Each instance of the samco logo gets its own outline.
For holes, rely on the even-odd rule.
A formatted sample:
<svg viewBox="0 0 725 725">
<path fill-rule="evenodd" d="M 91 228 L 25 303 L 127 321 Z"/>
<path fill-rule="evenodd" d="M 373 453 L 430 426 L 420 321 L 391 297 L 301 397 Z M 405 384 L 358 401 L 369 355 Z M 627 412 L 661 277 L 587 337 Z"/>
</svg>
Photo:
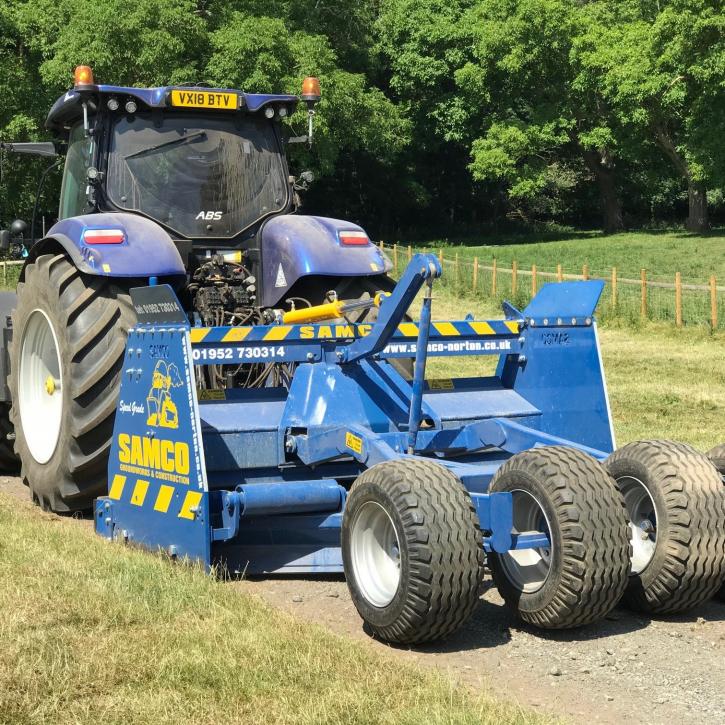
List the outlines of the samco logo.
<svg viewBox="0 0 725 725">
<path fill-rule="evenodd" d="M 158 360 L 153 372 L 151 388 L 146 399 L 148 414 L 147 422 L 148 426 L 177 429 L 179 424 L 177 408 L 171 397 L 171 389 L 181 387 L 183 383 L 177 367 L 174 363 L 169 364 L 163 360 Z"/>
<path fill-rule="evenodd" d="M 119 459 L 121 463 L 183 475 L 189 474 L 189 447 L 187 443 L 160 439 L 144 437 L 122 433 L 118 435 Z"/>
</svg>

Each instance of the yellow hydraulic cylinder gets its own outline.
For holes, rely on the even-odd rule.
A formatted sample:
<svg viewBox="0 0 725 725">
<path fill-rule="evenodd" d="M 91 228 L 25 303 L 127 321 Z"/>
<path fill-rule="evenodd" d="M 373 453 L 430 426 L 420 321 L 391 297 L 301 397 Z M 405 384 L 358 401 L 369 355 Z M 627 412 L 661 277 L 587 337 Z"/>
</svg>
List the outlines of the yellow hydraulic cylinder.
<svg viewBox="0 0 725 725">
<path fill-rule="evenodd" d="M 330 319 L 341 318 L 344 312 L 344 304 L 341 300 L 320 305 L 288 311 L 283 314 L 282 318 L 283 324 L 295 324 L 313 322 Z"/>
<path fill-rule="evenodd" d="M 348 312 L 379 307 L 383 299 L 387 296 L 383 293 L 377 293 L 374 297 L 360 300 L 336 301 L 315 306 L 293 310 L 282 314 L 282 323 L 287 324 L 295 324 L 315 322 L 326 320 L 341 318 Z"/>
</svg>

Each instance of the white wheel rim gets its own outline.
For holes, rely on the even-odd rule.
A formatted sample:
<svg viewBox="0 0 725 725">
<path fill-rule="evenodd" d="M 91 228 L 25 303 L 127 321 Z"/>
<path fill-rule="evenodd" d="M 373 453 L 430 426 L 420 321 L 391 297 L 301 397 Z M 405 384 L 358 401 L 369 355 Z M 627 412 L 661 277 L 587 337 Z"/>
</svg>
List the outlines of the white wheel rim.
<svg viewBox="0 0 725 725">
<path fill-rule="evenodd" d="M 351 529 L 351 554 L 353 573 L 355 580 L 363 595 L 373 606 L 380 608 L 387 606 L 394 598 L 400 583 L 400 545 L 394 525 L 386 510 L 376 502 L 368 501 L 362 505 L 354 519 Z"/>
<path fill-rule="evenodd" d="M 626 476 L 616 480 L 623 496 L 627 513 L 632 547 L 631 568 L 631 574 L 641 574 L 651 561 L 655 553 L 657 542 L 657 516 L 655 504 L 648 490 L 640 480 L 634 477 Z"/>
<path fill-rule="evenodd" d="M 500 561 L 507 577 L 517 590 L 527 593 L 532 593 L 541 589 L 549 576 L 553 560 L 552 549 L 548 547 L 514 550 L 500 556 Z M 521 490 L 513 490 L 513 533 L 520 534 L 543 532 L 551 538 L 551 528 L 545 512 L 538 499 L 528 492 Z"/>
<path fill-rule="evenodd" d="M 51 458 L 56 448 L 61 428 L 63 403 L 61 366 L 57 340 L 52 324 L 43 310 L 35 309 L 29 317 L 22 334 L 18 382 L 19 408 L 23 434 L 31 455 L 39 463 L 44 464 Z"/>
</svg>

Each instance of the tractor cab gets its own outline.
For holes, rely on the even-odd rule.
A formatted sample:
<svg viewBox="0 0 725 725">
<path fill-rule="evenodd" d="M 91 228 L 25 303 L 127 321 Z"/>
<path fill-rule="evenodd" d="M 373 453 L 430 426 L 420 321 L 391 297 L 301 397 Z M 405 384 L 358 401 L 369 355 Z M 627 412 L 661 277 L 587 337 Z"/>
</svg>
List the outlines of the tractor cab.
<svg viewBox="0 0 725 725">
<path fill-rule="evenodd" d="M 90 67 L 76 68 L 74 88 L 56 101 L 47 118 L 46 127 L 69 142 L 59 209 L 60 220 L 95 212 L 128 212 L 144 216 L 162 226 L 174 239 L 191 241 L 195 246 L 237 248 L 255 234 L 263 220 L 292 210 L 293 198 L 279 121 L 293 112 L 300 99 L 294 95 L 248 94 L 237 90 L 177 87 L 137 88 L 95 84 Z M 312 112 L 320 92 L 305 96 Z"/>
</svg>

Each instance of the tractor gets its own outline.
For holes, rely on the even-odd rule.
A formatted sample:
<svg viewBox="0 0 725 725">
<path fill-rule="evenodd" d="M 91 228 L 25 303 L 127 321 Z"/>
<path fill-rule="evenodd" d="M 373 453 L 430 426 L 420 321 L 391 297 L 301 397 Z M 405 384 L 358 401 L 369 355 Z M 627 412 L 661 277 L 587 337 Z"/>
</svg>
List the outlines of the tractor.
<svg viewBox="0 0 725 725">
<path fill-rule="evenodd" d="M 655 440 L 616 447 L 595 318 L 603 281 L 547 283 L 523 311 L 504 302 L 504 320 L 432 320 L 432 288 L 443 269 L 435 255 L 414 254 L 396 284 L 388 275 L 392 264 L 359 226 L 340 220 L 296 214 L 296 183 L 287 170 L 280 123 L 300 101 L 308 105 L 308 141 L 320 84 L 308 77 L 300 97 L 198 87 L 133 88 L 95 84 L 90 67 L 77 67 L 74 87 L 53 105 L 46 126 L 67 144 L 58 222 L 28 250 L 16 295 L 3 298 L 2 363 L 9 382 L 2 399 L 14 429 L 14 446 L 34 502 L 55 512 L 92 511 L 96 533 L 111 540 L 134 544 L 232 576 L 344 573 L 357 610 L 373 634 L 389 642 L 415 644 L 448 636 L 472 615 L 487 568 L 508 607 L 528 624 L 557 630 L 602 620 L 622 599 L 639 611 L 662 614 L 684 611 L 721 592 L 725 571 L 725 493 L 720 452 L 710 458 L 684 444 Z M 437 380 L 425 373 L 428 357 L 495 357 L 495 373 Z M 54 153 L 52 144 L 36 144 L 25 149 Z"/>
</svg>

